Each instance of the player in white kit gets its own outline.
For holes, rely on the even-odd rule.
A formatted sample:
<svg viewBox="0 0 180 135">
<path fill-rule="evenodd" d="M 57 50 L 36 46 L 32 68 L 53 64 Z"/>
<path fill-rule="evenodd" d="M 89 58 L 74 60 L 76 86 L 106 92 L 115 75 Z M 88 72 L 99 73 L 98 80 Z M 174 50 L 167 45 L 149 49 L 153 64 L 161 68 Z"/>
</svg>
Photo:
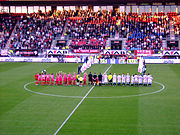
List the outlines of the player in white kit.
<svg viewBox="0 0 180 135">
<path fill-rule="evenodd" d="M 118 74 L 117 78 L 118 82 L 118 85 L 121 85 L 121 76 L 122 75 Z"/>
<path fill-rule="evenodd" d="M 131 78 L 131 86 L 135 85 L 134 84 L 134 75 L 132 73 Z"/>
<path fill-rule="evenodd" d="M 143 80 L 144 86 L 147 86 L 148 76 L 147 78 L 146 72 L 143 77 Z"/>
<path fill-rule="evenodd" d="M 152 77 L 149 73 L 148 75 L 148 86 L 151 86 L 153 78 Z"/>
<path fill-rule="evenodd" d="M 107 85 L 108 83 L 108 77 L 106 73 L 103 77 L 104 79 L 104 84 Z"/>
<path fill-rule="evenodd" d="M 143 78 L 139 73 L 139 85 L 142 86 L 143 82 Z"/>
<path fill-rule="evenodd" d="M 102 85 L 105 85 L 104 80 L 104 75 L 102 75 Z"/>
<path fill-rule="evenodd" d="M 130 77 L 129 73 L 127 73 L 126 79 L 126 83 L 129 87 L 130 83 Z"/>
<path fill-rule="evenodd" d="M 136 73 L 134 77 L 135 84 L 137 87 L 138 83 L 138 75 Z"/>
<path fill-rule="evenodd" d="M 125 86 L 126 77 L 124 73 L 122 75 L 122 85 Z"/>
<path fill-rule="evenodd" d="M 114 73 L 113 78 L 113 85 L 116 85 L 116 82 L 117 78 L 116 73 Z"/>
</svg>

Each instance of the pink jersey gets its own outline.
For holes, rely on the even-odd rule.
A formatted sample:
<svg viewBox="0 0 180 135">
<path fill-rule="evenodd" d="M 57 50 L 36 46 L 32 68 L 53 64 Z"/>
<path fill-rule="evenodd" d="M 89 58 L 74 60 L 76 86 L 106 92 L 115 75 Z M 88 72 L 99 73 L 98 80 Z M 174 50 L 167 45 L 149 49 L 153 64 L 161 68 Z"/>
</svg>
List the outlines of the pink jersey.
<svg viewBox="0 0 180 135">
<path fill-rule="evenodd" d="M 41 75 L 38 75 L 38 79 L 40 82 L 41 78 Z"/>
<path fill-rule="evenodd" d="M 66 75 L 64 73 L 63 77 L 63 81 L 66 81 L 67 79 Z"/>
<path fill-rule="evenodd" d="M 71 74 L 66 75 L 68 76 L 68 81 L 71 81 Z"/>
<path fill-rule="evenodd" d="M 45 80 L 46 75 L 43 74 L 42 77 L 43 80 Z"/>
<path fill-rule="evenodd" d="M 59 81 L 59 75 L 56 76 L 56 81 Z"/>
<path fill-rule="evenodd" d="M 48 81 L 49 79 L 50 81 L 50 75 L 48 74 L 46 76 Z"/>
<path fill-rule="evenodd" d="M 84 78 L 85 82 L 87 79 L 87 75 L 85 73 Z"/>
<path fill-rule="evenodd" d="M 76 74 L 73 75 L 73 80 L 76 80 Z"/>
<path fill-rule="evenodd" d="M 51 80 L 54 80 L 54 75 L 51 75 Z"/>
<path fill-rule="evenodd" d="M 60 73 L 59 77 L 59 81 L 62 81 L 62 75 Z"/>
</svg>

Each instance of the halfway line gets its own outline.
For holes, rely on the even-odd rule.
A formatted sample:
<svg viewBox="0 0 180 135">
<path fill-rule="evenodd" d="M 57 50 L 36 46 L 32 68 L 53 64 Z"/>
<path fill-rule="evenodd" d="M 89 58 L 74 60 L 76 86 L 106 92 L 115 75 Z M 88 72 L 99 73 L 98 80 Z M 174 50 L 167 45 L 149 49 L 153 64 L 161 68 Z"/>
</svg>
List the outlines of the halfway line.
<svg viewBox="0 0 180 135">
<path fill-rule="evenodd" d="M 88 92 L 86 94 L 81 100 L 78 104 L 69 115 L 61 125 L 54 134 L 54 135 L 58 135 L 57 134 L 68 120 L 76 110 L 84 100 L 92 90 L 95 86 L 92 86 Z M 104 73 L 104 74 L 111 68 L 112 64 L 111 64 Z"/>
</svg>

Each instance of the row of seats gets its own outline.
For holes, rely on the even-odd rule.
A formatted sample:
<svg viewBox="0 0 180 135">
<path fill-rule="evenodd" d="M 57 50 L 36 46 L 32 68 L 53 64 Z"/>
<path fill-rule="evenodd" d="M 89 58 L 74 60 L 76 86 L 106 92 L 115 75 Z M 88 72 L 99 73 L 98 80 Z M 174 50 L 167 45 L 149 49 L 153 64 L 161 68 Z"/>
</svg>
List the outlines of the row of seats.
<svg viewBox="0 0 180 135">
<path fill-rule="evenodd" d="M 179 36 L 179 22 L 176 14 L 173 12 L 168 13 L 169 16 L 163 16 L 166 14 L 163 12 L 157 13 L 153 16 L 148 12 L 144 12 L 141 16 L 136 13 L 129 13 L 127 16 L 126 13 L 120 13 L 113 11 L 101 11 L 95 12 L 91 10 L 85 10 L 87 11 L 79 10 L 74 11 L 69 11 L 55 12 L 51 15 L 47 14 L 42 16 L 39 14 L 32 14 L 28 15 L 24 14 L 13 14 L 9 16 L 15 16 L 15 22 L 19 19 L 14 35 L 10 40 L 10 47 L 13 49 L 47 49 L 51 48 L 52 41 L 58 36 L 60 37 L 63 34 L 73 40 L 70 45 L 72 47 L 80 48 L 83 46 L 95 46 L 105 47 L 107 38 L 112 38 L 121 37 L 129 39 L 126 44 L 127 49 L 136 48 L 136 47 L 144 49 L 158 49 L 162 47 L 162 39 L 169 35 L 169 23 L 172 19 L 174 26 L 175 34 Z M 14 25 L 9 25 L 13 27 L 3 27 L 7 24 L 6 21 L 7 17 L 3 16 L 1 25 L 1 34 L 0 36 L 1 48 L 3 48 L 7 42 L 11 34 Z M 64 29 L 66 21 L 67 23 L 66 29 Z M 9 28 L 11 32 L 7 32 Z M 156 15 L 161 16 L 160 18 Z"/>
<path fill-rule="evenodd" d="M 52 41 L 53 40 L 54 40 L 57 35 L 61 35 L 63 31 L 65 24 L 65 20 L 58 18 L 42 17 L 36 14 L 37 15 L 27 16 L 23 17 L 19 22 L 15 30 L 15 34 L 12 38 L 10 43 L 11 47 L 11 48 L 18 49 L 50 49 Z"/>
<path fill-rule="evenodd" d="M 110 38 L 114 38 L 116 33 L 118 32 L 118 27 L 116 24 L 116 17 L 112 15 L 112 12 L 106 11 L 101 11 L 103 12 L 97 11 L 99 12 L 94 12 L 90 11 L 90 13 L 84 11 L 80 11 L 80 14 L 87 15 L 86 17 L 71 17 L 68 22 L 67 26 L 66 33 L 68 37 L 72 38 L 71 47 L 74 48 L 78 49 L 83 47 L 87 49 L 89 47 L 93 49 L 93 48 L 97 49 L 98 46 L 98 48 L 105 47 L 106 43 L 106 39 L 112 37 Z"/>
<path fill-rule="evenodd" d="M 11 34 L 15 26 L 16 22 L 16 21 L 15 17 L 11 16 L 10 16 L 7 14 L 0 14 L 0 21 L 1 19 L 0 24 L 0 48 L 4 49 L 6 47 L 7 41 L 8 41 Z"/>
</svg>

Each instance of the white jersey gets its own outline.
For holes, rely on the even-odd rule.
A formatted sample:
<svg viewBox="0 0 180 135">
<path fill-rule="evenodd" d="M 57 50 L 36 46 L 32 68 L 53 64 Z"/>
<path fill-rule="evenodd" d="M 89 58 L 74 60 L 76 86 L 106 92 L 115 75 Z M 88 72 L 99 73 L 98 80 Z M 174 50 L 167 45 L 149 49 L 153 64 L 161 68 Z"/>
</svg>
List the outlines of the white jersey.
<svg viewBox="0 0 180 135">
<path fill-rule="evenodd" d="M 126 82 L 129 83 L 130 83 L 130 75 L 127 75 L 126 78 Z"/>
<path fill-rule="evenodd" d="M 119 75 L 117 76 L 118 82 L 119 83 L 121 83 L 121 75 Z"/>
<path fill-rule="evenodd" d="M 116 83 L 117 77 L 116 75 L 113 75 L 113 83 Z"/>
<path fill-rule="evenodd" d="M 104 84 L 104 75 L 102 75 L 102 84 Z"/>
<path fill-rule="evenodd" d="M 147 83 L 148 79 L 147 75 L 144 75 L 143 78 L 143 83 Z"/>
<path fill-rule="evenodd" d="M 106 75 L 102 76 L 104 77 L 104 83 L 108 83 L 108 76 Z"/>
<path fill-rule="evenodd" d="M 152 81 L 153 79 L 151 75 L 148 75 L 148 84 L 152 84 Z"/>
<path fill-rule="evenodd" d="M 122 75 L 122 83 L 125 83 L 126 79 L 126 76 L 124 75 Z"/>
<path fill-rule="evenodd" d="M 143 78 L 140 74 L 139 79 L 139 84 L 142 84 L 143 82 Z"/>
<path fill-rule="evenodd" d="M 131 76 L 131 84 L 134 84 L 134 76 Z"/>
<path fill-rule="evenodd" d="M 136 83 L 138 83 L 138 75 L 136 75 L 134 76 L 135 82 Z"/>
</svg>

